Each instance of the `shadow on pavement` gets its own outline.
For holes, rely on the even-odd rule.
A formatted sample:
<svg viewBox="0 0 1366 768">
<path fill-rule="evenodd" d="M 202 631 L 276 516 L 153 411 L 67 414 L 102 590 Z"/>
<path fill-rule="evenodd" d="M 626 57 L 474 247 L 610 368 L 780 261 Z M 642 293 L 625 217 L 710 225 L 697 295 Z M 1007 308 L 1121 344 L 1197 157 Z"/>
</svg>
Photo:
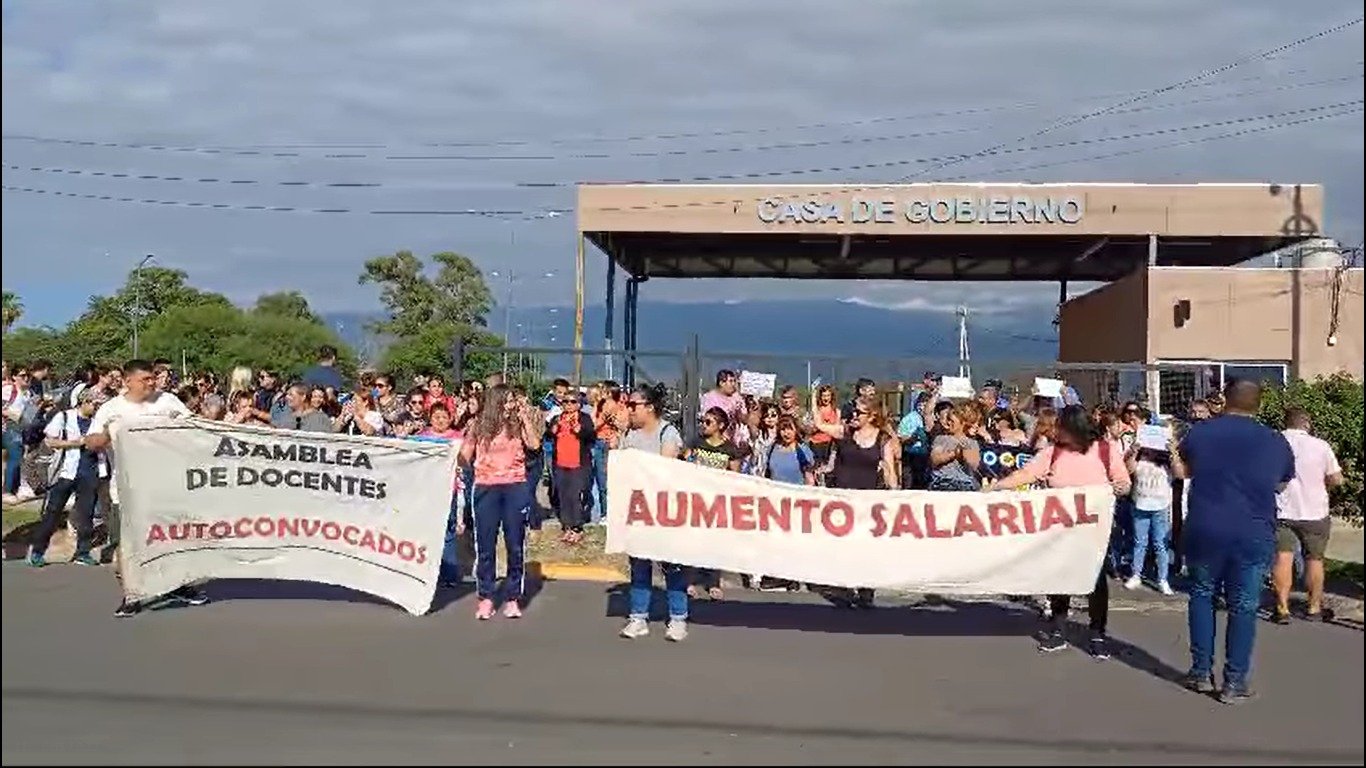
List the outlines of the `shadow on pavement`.
<svg viewBox="0 0 1366 768">
<path fill-rule="evenodd" d="M 749 600 L 691 600 L 689 622 L 696 626 L 725 627 L 829 633 L 948 637 L 1017 636 L 1025 643 L 1033 643 L 1045 626 L 1036 612 L 1024 606 L 985 602 L 966 602 L 944 599 L 918 605 L 895 605 L 856 610 L 794 598 L 790 601 L 764 602 Z M 1112 659 L 1162 680 L 1179 685 L 1185 673 L 1122 638 L 1110 635 L 1109 642 Z M 607 616 L 623 618 L 627 615 L 626 585 L 616 585 L 608 590 Z M 1069 641 L 1084 650 L 1088 636 L 1084 626 L 1075 615 L 1069 626 Z M 652 597 L 651 616 L 662 620 L 666 612 L 661 593 L 656 590 Z"/>
</svg>

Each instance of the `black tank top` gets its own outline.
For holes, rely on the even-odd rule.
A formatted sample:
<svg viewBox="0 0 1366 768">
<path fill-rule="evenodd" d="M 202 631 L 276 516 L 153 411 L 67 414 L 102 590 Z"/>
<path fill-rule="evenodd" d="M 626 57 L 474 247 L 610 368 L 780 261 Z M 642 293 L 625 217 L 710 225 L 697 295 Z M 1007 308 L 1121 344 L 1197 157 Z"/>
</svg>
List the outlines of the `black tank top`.
<svg viewBox="0 0 1366 768">
<path fill-rule="evenodd" d="M 834 488 L 873 490 L 879 488 L 881 479 L 879 465 L 882 459 L 882 451 L 884 436 L 879 435 L 872 445 L 868 447 L 861 446 L 850 436 L 836 441 L 837 455 L 833 472 Z"/>
</svg>

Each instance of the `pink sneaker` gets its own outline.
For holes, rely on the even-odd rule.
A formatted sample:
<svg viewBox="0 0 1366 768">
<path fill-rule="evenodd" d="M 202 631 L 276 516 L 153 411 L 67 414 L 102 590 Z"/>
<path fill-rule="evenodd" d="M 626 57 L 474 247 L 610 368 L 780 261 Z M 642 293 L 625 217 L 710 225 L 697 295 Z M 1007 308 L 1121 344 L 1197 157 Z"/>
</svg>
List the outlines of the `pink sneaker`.
<svg viewBox="0 0 1366 768">
<path fill-rule="evenodd" d="M 503 613 L 506 618 L 513 619 L 521 618 L 523 614 L 518 602 L 516 601 L 508 601 L 503 607 Z"/>
<path fill-rule="evenodd" d="M 476 611 L 476 618 L 481 621 L 493 618 L 495 612 L 493 600 L 489 599 L 481 599 L 478 603 Z"/>
</svg>

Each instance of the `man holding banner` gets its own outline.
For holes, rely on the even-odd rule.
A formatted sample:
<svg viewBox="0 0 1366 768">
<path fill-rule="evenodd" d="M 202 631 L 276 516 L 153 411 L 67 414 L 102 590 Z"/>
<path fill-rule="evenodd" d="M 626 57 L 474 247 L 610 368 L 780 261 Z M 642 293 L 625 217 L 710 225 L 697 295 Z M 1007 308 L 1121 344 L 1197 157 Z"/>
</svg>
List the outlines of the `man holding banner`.
<svg viewBox="0 0 1366 768">
<path fill-rule="evenodd" d="M 84 440 L 85 447 L 92 451 L 107 451 L 122 426 L 131 418 L 153 416 L 186 417 L 192 414 L 174 394 L 156 389 L 152 364 L 147 361 L 135 359 L 127 362 L 123 369 L 124 393 L 106 402 L 96 411 Z M 110 483 L 111 503 L 107 521 L 108 537 L 106 548 L 113 553 L 117 577 L 123 579 L 123 563 L 119 553 L 121 538 L 121 526 L 119 483 Z M 201 605 L 209 602 L 206 594 L 196 587 L 187 585 L 172 590 L 166 597 L 192 605 Z M 115 612 L 115 616 L 123 618 L 133 616 L 141 610 L 143 604 L 125 597 Z M 120 470 L 117 453 L 114 453 L 112 465 L 116 477 Z"/>
</svg>

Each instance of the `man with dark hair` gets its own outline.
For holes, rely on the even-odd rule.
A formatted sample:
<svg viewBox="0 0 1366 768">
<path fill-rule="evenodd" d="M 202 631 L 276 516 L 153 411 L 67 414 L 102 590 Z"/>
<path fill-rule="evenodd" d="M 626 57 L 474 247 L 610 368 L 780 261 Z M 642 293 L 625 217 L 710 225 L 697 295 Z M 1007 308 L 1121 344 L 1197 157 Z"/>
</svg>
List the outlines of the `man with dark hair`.
<svg viewBox="0 0 1366 768">
<path fill-rule="evenodd" d="M 33 361 L 28 367 L 29 375 L 29 390 L 32 398 L 41 399 L 48 394 L 47 389 L 47 380 L 51 372 L 52 365 L 50 361 L 41 358 Z"/>
<path fill-rule="evenodd" d="M 313 386 L 329 387 L 339 393 L 347 391 L 343 378 L 336 368 L 338 353 L 337 349 L 330 345 L 324 345 L 319 348 L 317 364 L 306 371 L 302 379 L 303 383 Z"/>
<path fill-rule="evenodd" d="M 1307 600 L 1306 618 L 1310 620 L 1331 620 L 1332 612 L 1321 605 L 1325 582 L 1324 559 L 1331 529 L 1329 489 L 1341 485 L 1344 481 L 1342 469 L 1330 444 L 1311 434 L 1312 423 L 1308 412 L 1300 408 L 1291 408 L 1286 412 L 1284 436 L 1294 454 L 1295 476 L 1277 496 L 1276 557 L 1273 574 L 1278 603 L 1272 620 L 1279 624 L 1288 624 L 1290 620 L 1288 602 L 1294 574 L 1296 548 L 1303 553 Z"/>
<path fill-rule="evenodd" d="M 1222 588 L 1227 596 L 1226 659 L 1220 700 L 1231 705 L 1250 698 L 1249 678 L 1261 588 L 1276 547 L 1277 494 L 1295 475 L 1295 457 L 1285 437 L 1257 421 L 1262 388 L 1255 382 L 1234 380 L 1226 386 L 1224 416 L 1194 424 L 1172 456 L 1174 475 L 1190 480 L 1187 514 L 1183 529 L 1183 547 L 1190 579 L 1188 613 L 1192 665 L 1184 683 L 1194 691 L 1213 693 L 1213 662 L 1216 631 L 1215 595 Z"/>
<path fill-rule="evenodd" d="M 156 390 L 152 364 L 145 360 L 135 359 L 127 362 L 123 368 L 124 393 L 105 402 L 94 414 L 83 440 L 84 449 L 91 451 L 106 451 L 115 474 L 119 471 L 117 456 L 112 450 L 114 437 L 127 419 L 148 416 L 186 417 L 191 415 L 189 409 L 172 393 Z M 121 574 L 121 560 L 118 556 L 120 526 L 117 482 L 110 484 L 111 504 L 107 519 L 108 541 L 104 551 L 113 554 L 116 569 Z M 203 605 L 209 598 L 198 587 L 187 585 L 174 590 L 163 598 L 194 605 Z M 115 612 L 116 617 L 129 617 L 138 613 L 145 605 L 125 597 Z"/>
<path fill-rule="evenodd" d="M 717 372 L 715 380 L 715 388 L 704 394 L 701 400 L 699 413 L 704 413 L 714 407 L 719 408 L 726 413 L 728 418 L 727 439 L 737 443 L 748 443 L 748 438 L 745 426 L 748 411 L 745 400 L 738 390 L 738 376 L 734 370 L 722 369 Z"/>
<path fill-rule="evenodd" d="M 309 385 L 302 383 L 295 383 L 286 389 L 284 397 L 286 408 L 272 412 L 272 425 L 278 428 L 300 431 L 322 433 L 333 433 L 335 429 L 331 418 L 313 407 L 309 397 L 310 391 Z"/>
</svg>

